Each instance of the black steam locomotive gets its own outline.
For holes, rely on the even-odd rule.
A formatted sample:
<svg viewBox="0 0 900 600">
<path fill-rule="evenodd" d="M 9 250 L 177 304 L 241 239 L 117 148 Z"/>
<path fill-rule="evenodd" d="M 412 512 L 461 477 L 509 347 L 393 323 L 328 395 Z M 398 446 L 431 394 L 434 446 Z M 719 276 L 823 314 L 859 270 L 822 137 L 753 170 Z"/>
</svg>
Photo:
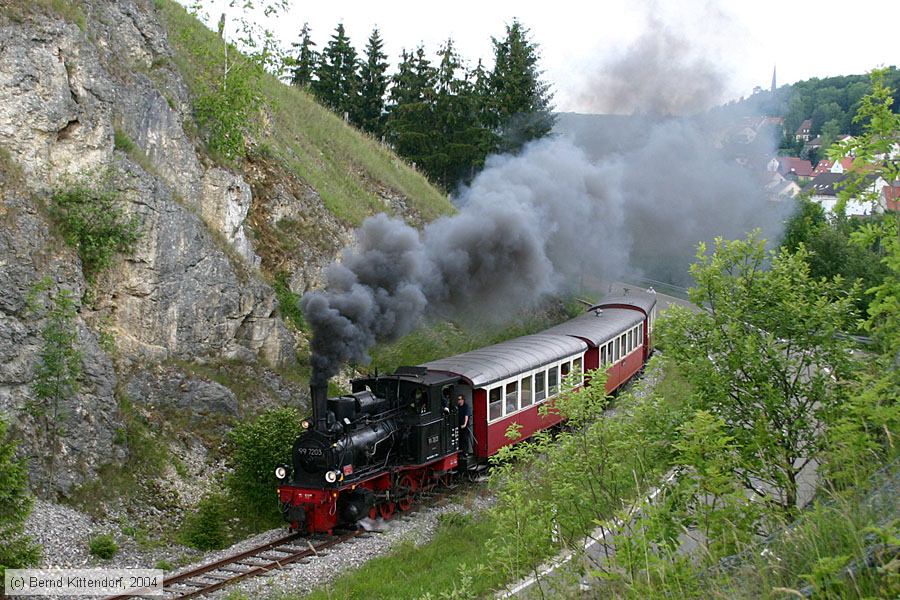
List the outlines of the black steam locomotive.
<svg viewBox="0 0 900 600">
<path fill-rule="evenodd" d="M 293 468 L 280 467 L 276 474 L 280 478 L 279 497 L 283 511 L 292 528 L 313 532 L 332 531 L 337 525 L 353 523 L 365 516 L 389 517 L 398 509 L 407 511 L 417 493 L 434 485 L 458 466 L 459 431 L 456 425 L 456 408 L 450 402 L 460 378 L 430 372 L 424 367 L 403 367 L 391 375 L 353 380 L 351 395 L 327 398 L 326 386 L 312 387 L 313 421 L 304 421 L 305 432 L 298 437 L 293 448 Z"/>
</svg>

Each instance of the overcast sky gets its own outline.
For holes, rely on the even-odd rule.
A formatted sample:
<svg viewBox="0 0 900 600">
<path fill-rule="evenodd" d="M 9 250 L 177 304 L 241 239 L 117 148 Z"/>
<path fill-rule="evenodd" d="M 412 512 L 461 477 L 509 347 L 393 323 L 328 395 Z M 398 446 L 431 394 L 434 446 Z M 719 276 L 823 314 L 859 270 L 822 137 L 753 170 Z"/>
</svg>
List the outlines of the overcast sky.
<svg viewBox="0 0 900 600">
<path fill-rule="evenodd" d="M 339 22 L 343 22 L 356 48 L 361 51 L 373 26 L 380 28 L 392 68 L 401 50 L 423 44 L 432 54 L 448 36 L 453 38 L 463 58 L 472 63 L 480 57 L 490 64 L 492 55 L 491 36 L 503 36 L 505 24 L 515 17 L 530 28 L 533 40 L 540 45 L 545 76 L 555 91 L 555 105 L 559 111 L 606 112 L 602 103 L 591 101 L 592 90 L 608 65 L 639 40 L 656 37 L 660 30 L 684 47 L 682 54 L 716 64 L 725 75 L 721 101 L 749 94 L 755 85 L 769 87 L 773 65 L 777 65 L 779 85 L 815 76 L 861 73 L 879 65 L 897 64 L 900 60 L 897 32 L 900 25 L 900 0 L 815 1 L 775 0 L 658 0 L 595 0 L 591 2 L 534 2 L 528 1 L 456 0 L 448 2 L 396 1 L 316 1 L 290 0 L 290 12 L 267 24 L 287 45 L 297 40 L 302 24 L 308 21 L 320 50 Z"/>
</svg>

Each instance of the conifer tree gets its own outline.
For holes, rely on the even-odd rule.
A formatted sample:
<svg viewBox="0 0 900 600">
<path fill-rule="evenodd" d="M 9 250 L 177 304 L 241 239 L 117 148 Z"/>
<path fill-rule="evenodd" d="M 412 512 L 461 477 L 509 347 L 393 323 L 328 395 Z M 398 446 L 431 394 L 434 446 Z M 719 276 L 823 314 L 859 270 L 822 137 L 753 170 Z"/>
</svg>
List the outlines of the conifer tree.
<svg viewBox="0 0 900 600">
<path fill-rule="evenodd" d="M 297 48 L 297 56 L 293 60 L 291 80 L 292 85 L 305 88 L 311 85 L 316 67 L 317 53 L 313 48 L 317 45 L 311 39 L 310 35 L 311 31 L 309 27 L 308 23 L 304 23 L 301 32 L 300 43 L 292 43 L 292 47 Z"/>
<path fill-rule="evenodd" d="M 358 114 L 360 82 L 357 55 L 343 26 L 340 22 L 336 28 L 335 33 L 323 51 L 316 69 L 317 80 L 312 83 L 312 89 L 316 97 L 324 104 L 342 116 L 346 113 L 353 121 Z"/>
<path fill-rule="evenodd" d="M 452 39 L 448 39 L 440 51 L 441 60 L 436 75 L 435 124 L 434 152 L 427 162 L 426 172 L 445 189 L 450 190 L 459 182 L 470 179 L 477 168 L 482 165 L 486 154 L 488 131 L 479 122 L 478 105 L 473 82 L 464 70 L 460 58 L 454 48 Z"/>
<path fill-rule="evenodd" d="M 390 106 L 387 127 L 388 137 L 398 154 L 425 169 L 424 165 L 433 151 L 434 137 L 434 104 L 436 72 L 425 54 L 424 48 L 420 47 L 413 53 L 407 53 L 404 49 L 397 73 L 393 76 L 390 97 Z"/>
<path fill-rule="evenodd" d="M 387 58 L 383 51 L 383 41 L 376 26 L 370 35 L 366 48 L 366 61 L 361 64 L 361 86 L 359 118 L 359 126 L 377 137 L 381 136 L 384 131 L 384 119 L 385 95 L 388 85 L 388 79 L 386 73 L 388 67 Z"/>
<path fill-rule="evenodd" d="M 495 56 L 495 65 L 490 78 L 490 87 L 494 102 L 494 113 L 499 126 L 500 143 L 499 150 L 506 152 L 516 152 L 527 142 L 547 135 L 551 130 L 555 120 L 552 111 L 552 93 L 548 84 L 540 79 L 542 72 L 538 67 L 539 55 L 538 46 L 529 40 L 529 30 L 514 19 L 506 28 L 506 36 L 501 40 L 492 37 Z"/>
<path fill-rule="evenodd" d="M 27 491 L 28 475 L 23 461 L 16 458 L 15 451 L 16 444 L 8 434 L 6 422 L 0 417 L 0 596 L 2 596 L 2 583 L 5 569 L 25 567 L 36 562 L 39 556 L 39 548 L 33 544 L 31 540 L 23 534 L 25 521 L 31 510 L 32 500 Z"/>
</svg>

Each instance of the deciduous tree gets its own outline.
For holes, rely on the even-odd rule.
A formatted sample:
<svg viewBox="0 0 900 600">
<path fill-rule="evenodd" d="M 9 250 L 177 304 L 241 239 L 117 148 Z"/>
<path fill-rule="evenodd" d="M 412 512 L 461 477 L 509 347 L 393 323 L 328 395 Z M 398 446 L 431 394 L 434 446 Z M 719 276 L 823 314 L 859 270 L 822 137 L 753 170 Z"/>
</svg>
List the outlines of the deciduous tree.
<svg viewBox="0 0 900 600">
<path fill-rule="evenodd" d="M 811 277 L 805 249 L 767 253 L 763 242 L 752 235 L 741 241 L 716 240 L 712 254 L 701 244 L 691 272 L 697 284 L 690 292 L 691 301 L 706 309 L 696 312 L 673 306 L 659 326 L 659 339 L 668 353 L 697 388 L 701 408 L 722 419 L 741 456 L 740 467 L 735 473 L 744 486 L 790 519 L 797 513 L 800 472 L 819 455 L 828 412 L 847 398 L 844 383 L 852 373 L 849 346 L 843 333 L 852 329 L 856 318 L 853 305 L 856 287 L 848 293 L 839 278 L 833 281 Z"/>
</svg>

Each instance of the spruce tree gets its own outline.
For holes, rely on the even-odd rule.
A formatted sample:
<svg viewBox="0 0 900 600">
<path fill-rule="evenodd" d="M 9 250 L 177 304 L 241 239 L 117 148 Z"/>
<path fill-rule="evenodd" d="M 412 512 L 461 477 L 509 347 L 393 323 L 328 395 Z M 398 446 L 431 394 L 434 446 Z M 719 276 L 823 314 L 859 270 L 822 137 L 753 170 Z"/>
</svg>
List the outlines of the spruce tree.
<svg viewBox="0 0 900 600">
<path fill-rule="evenodd" d="M 407 53 L 404 49 L 397 73 L 392 78 L 387 134 L 397 153 L 421 167 L 423 171 L 433 151 L 435 126 L 434 121 L 434 105 L 436 72 L 425 54 L 424 48 L 420 47 L 413 53 Z"/>
<path fill-rule="evenodd" d="M 358 115 L 360 83 L 357 55 L 345 31 L 343 24 L 339 22 L 334 34 L 322 53 L 316 69 L 317 80 L 312 83 L 313 93 L 321 102 L 342 116 L 346 113 L 354 122 Z"/>
<path fill-rule="evenodd" d="M 316 66 L 317 56 L 317 52 L 313 49 L 316 44 L 312 41 L 310 36 L 311 30 L 308 25 L 308 23 L 304 23 L 301 32 L 300 42 L 291 44 L 297 51 L 297 55 L 293 62 L 293 66 L 291 72 L 291 84 L 296 86 L 305 88 L 311 85 Z"/>
<path fill-rule="evenodd" d="M 28 477 L 24 462 L 16 457 L 15 452 L 16 444 L 8 434 L 6 422 L 0 417 L 0 582 L 3 581 L 5 569 L 25 567 L 35 563 L 39 557 L 39 549 L 24 533 L 24 524 L 31 510 L 32 500 L 28 493 L 27 486 Z"/>
<path fill-rule="evenodd" d="M 384 132 L 384 120 L 385 94 L 388 84 L 388 79 L 386 73 L 388 67 L 387 58 L 383 51 L 383 41 L 376 26 L 370 35 L 366 48 L 366 61 L 361 64 L 361 86 L 359 120 L 359 126 L 379 138 Z"/>
<path fill-rule="evenodd" d="M 436 75 L 435 126 L 434 151 L 427 163 L 427 171 L 432 178 L 449 191 L 461 181 L 469 180 L 483 163 L 489 143 L 489 131 L 480 124 L 478 101 L 470 74 L 464 71 L 460 58 L 454 48 L 452 39 L 448 39 L 440 51 L 441 60 Z"/>
<path fill-rule="evenodd" d="M 490 87 L 494 102 L 493 111 L 499 126 L 500 143 L 499 150 L 506 152 L 516 152 L 527 142 L 547 135 L 551 130 L 555 120 L 552 111 L 552 95 L 549 84 L 541 80 L 542 71 L 538 68 L 539 55 L 538 46 L 529 40 L 529 30 L 514 19 L 506 28 L 506 37 L 501 40 L 492 37 L 495 56 L 495 66 L 490 78 Z"/>
</svg>

